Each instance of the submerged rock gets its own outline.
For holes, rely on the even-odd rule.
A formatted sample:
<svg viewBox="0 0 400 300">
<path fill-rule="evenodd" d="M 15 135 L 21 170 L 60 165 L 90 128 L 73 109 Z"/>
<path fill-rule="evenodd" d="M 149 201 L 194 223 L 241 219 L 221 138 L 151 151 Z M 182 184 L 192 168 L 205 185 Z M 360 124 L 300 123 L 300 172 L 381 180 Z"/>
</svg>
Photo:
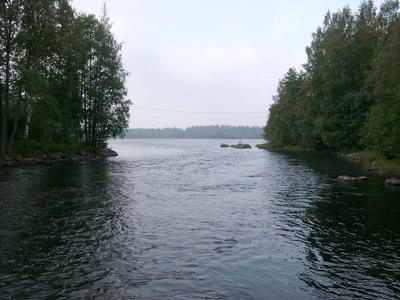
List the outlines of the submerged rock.
<svg viewBox="0 0 400 300">
<path fill-rule="evenodd" d="M 385 179 L 385 184 L 387 185 L 400 186 L 400 179 L 392 177 L 393 178 L 390 178 L 386 180 Z"/>
<path fill-rule="evenodd" d="M 104 149 L 99 149 L 96 151 L 99 156 L 102 157 L 114 157 L 118 156 L 118 153 L 113 150 L 106 148 Z"/>
<path fill-rule="evenodd" d="M 368 179 L 366 176 L 363 176 L 355 177 L 343 175 L 344 176 L 339 176 L 338 179 L 344 181 L 348 182 L 359 181 L 364 181 Z"/>
</svg>

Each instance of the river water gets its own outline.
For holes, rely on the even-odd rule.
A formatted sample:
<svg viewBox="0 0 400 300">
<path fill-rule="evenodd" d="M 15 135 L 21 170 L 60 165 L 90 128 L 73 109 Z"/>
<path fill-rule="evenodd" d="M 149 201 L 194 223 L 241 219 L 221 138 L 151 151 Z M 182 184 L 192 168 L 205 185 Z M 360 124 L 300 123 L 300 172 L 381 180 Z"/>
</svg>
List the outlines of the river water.
<svg viewBox="0 0 400 300">
<path fill-rule="evenodd" d="M 383 177 L 371 176 L 367 182 L 346 184 L 336 181 L 338 174 L 363 175 L 358 166 L 328 156 L 278 154 L 256 149 L 242 150 L 218 148 L 221 142 L 233 143 L 238 141 L 199 140 L 118 140 L 110 142 L 120 157 L 96 161 L 58 163 L 48 166 L 0 169 L 0 298 L 170 299 L 300 299 L 327 298 L 398 299 L 400 295 L 400 189 L 384 187 Z M 248 141 L 252 146 L 263 141 Z"/>
</svg>

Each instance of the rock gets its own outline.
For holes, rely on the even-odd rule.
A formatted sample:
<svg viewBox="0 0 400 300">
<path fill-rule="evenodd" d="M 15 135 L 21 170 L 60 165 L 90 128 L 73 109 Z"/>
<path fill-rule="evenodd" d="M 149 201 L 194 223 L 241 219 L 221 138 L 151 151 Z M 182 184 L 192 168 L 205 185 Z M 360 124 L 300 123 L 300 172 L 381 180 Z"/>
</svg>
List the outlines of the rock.
<svg viewBox="0 0 400 300">
<path fill-rule="evenodd" d="M 16 158 L 16 161 L 21 164 L 24 165 L 34 165 L 36 162 L 36 158 L 28 156 L 26 157 L 22 157 L 20 156 Z"/>
<path fill-rule="evenodd" d="M 251 149 L 252 147 L 248 144 L 243 144 L 239 143 L 239 144 L 229 146 L 236 149 Z"/>
<path fill-rule="evenodd" d="M 9 156 L 5 155 L 3 158 L 4 161 L 12 161 L 12 158 Z"/>
<path fill-rule="evenodd" d="M 79 155 L 77 155 L 71 154 L 73 155 L 69 155 L 66 159 L 70 161 L 78 161 L 82 159 L 83 158 Z"/>
<path fill-rule="evenodd" d="M 47 160 L 42 158 L 37 158 L 34 163 L 37 164 L 46 164 L 47 162 Z"/>
<path fill-rule="evenodd" d="M 95 152 L 101 157 L 114 157 L 118 156 L 118 153 L 110 149 L 106 148 L 104 149 L 99 149 Z"/>
<path fill-rule="evenodd" d="M 390 178 L 386 180 L 385 179 L 385 184 L 387 185 L 400 186 L 400 179 L 398 179 L 393 177 L 391 178 Z"/>
<path fill-rule="evenodd" d="M 89 156 L 90 154 L 85 150 L 84 150 L 80 152 L 79 155 L 85 157 Z"/>
<path fill-rule="evenodd" d="M 61 159 L 63 157 L 58 153 L 53 153 L 49 154 L 48 158 L 53 161 L 57 161 Z"/>
<path fill-rule="evenodd" d="M 379 169 L 378 168 L 376 162 L 377 161 L 374 161 L 370 163 L 367 169 L 367 170 L 371 171 L 375 171 Z"/>
<path fill-rule="evenodd" d="M 225 148 L 229 147 L 229 145 L 227 144 L 222 143 L 220 146 L 220 147 Z"/>
<path fill-rule="evenodd" d="M 0 161 L 0 166 L 8 167 L 12 167 L 12 166 L 16 165 L 16 162 L 11 160 L 2 160 L 4 161 Z"/>
<path fill-rule="evenodd" d="M 338 179 L 343 181 L 350 182 L 359 181 L 363 181 L 367 180 L 367 177 L 366 176 L 362 176 L 356 177 L 349 176 L 343 175 L 345 176 L 339 176 Z"/>
<path fill-rule="evenodd" d="M 348 154 L 343 157 L 347 159 L 349 160 L 356 161 L 361 161 L 361 156 L 357 153 L 351 153 L 353 154 Z"/>
<path fill-rule="evenodd" d="M 71 160 L 76 161 L 80 160 L 82 158 L 78 155 L 71 155 Z"/>
</svg>

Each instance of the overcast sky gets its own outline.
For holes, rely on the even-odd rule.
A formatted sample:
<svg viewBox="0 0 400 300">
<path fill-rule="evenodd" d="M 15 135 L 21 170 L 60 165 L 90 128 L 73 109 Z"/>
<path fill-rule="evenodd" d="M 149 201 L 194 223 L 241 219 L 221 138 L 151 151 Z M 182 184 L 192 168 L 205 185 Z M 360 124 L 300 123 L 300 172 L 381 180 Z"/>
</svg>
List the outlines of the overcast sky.
<svg viewBox="0 0 400 300">
<path fill-rule="evenodd" d="M 356 10 L 361 0 L 311 0 L 307 1 L 293 0 L 280 1 L 258 0 L 108 0 L 107 5 L 109 15 L 113 24 L 113 31 L 119 41 L 124 43 L 123 49 L 124 65 L 130 75 L 127 85 L 132 102 L 130 126 L 136 128 L 181 127 L 193 125 L 223 124 L 232 125 L 265 125 L 268 110 L 279 80 L 290 67 L 299 67 L 306 61 L 305 48 L 311 42 L 311 35 L 322 22 L 325 14 L 328 10 L 335 11 L 347 5 Z M 73 0 L 73 5 L 77 10 L 98 15 L 105 0 Z M 163 110 L 182 111 L 178 112 L 147 110 L 147 108 Z"/>
</svg>

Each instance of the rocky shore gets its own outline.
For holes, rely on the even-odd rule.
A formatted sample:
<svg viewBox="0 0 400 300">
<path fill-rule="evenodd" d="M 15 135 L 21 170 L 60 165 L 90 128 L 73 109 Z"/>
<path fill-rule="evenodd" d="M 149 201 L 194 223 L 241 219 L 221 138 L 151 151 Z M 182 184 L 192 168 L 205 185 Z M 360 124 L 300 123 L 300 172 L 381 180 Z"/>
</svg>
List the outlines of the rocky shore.
<svg viewBox="0 0 400 300">
<path fill-rule="evenodd" d="M 60 162 L 70 161 L 74 161 L 95 160 L 108 157 L 113 157 L 118 156 L 117 152 L 110 149 L 100 149 L 91 152 L 87 151 L 82 151 L 76 154 L 68 154 L 60 152 L 53 153 L 49 154 L 41 153 L 35 153 L 31 155 L 16 155 L 4 158 L 5 159 L 0 160 L 0 167 L 24 166 L 29 165 L 43 165 L 55 163 Z"/>
<path fill-rule="evenodd" d="M 376 173 L 384 175 L 400 176 L 400 159 L 387 159 L 373 152 L 369 151 L 363 151 L 361 152 L 357 152 L 346 154 L 339 154 L 338 156 L 346 160 L 358 163 L 362 165 L 364 169 L 370 172 Z"/>
<path fill-rule="evenodd" d="M 379 174 L 383 176 L 394 176 L 383 181 L 386 186 L 393 186 L 400 187 L 400 160 L 389 160 L 384 158 L 373 152 L 367 150 L 362 152 L 346 153 L 348 154 L 340 153 L 334 153 L 339 157 L 343 159 L 357 163 L 361 165 L 366 173 L 374 173 Z M 293 147 L 277 148 L 273 147 L 268 143 L 263 144 L 255 145 L 259 149 L 274 151 L 303 152 L 313 152 Z M 367 176 L 355 176 L 342 175 L 337 178 L 338 180 L 351 183 L 356 182 L 364 181 L 368 179 Z M 317 153 L 323 153 L 322 151 Z"/>
</svg>

